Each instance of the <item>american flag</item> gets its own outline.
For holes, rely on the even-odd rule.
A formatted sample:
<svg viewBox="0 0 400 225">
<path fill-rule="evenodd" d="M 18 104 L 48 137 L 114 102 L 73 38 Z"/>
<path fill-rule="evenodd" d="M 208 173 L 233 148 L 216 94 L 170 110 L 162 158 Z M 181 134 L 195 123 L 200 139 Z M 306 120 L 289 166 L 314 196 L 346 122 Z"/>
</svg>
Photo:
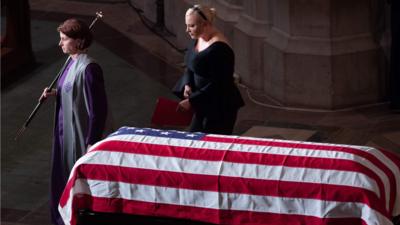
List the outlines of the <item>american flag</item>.
<svg viewBox="0 0 400 225">
<path fill-rule="evenodd" d="M 94 145 L 89 152 L 78 160 L 73 169 L 59 205 L 59 210 L 66 224 L 76 224 L 77 210 L 84 208 L 99 212 L 105 212 L 168 217 L 194 220 L 217 224 L 245 225 L 282 224 L 347 224 L 390 225 L 393 217 L 400 214 L 400 158 L 392 153 L 370 147 L 293 141 L 223 135 L 218 135 L 146 128 L 122 127 L 110 136 Z"/>
</svg>

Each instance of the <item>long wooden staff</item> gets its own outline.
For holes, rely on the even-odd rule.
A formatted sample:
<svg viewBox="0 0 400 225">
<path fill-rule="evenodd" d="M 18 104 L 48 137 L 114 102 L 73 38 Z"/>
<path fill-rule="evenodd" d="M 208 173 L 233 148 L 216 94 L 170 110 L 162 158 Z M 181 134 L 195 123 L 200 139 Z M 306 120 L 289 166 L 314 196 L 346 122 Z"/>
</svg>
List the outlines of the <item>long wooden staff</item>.
<svg viewBox="0 0 400 225">
<path fill-rule="evenodd" d="M 18 131 L 15 136 L 14 140 L 17 140 L 19 136 L 23 133 L 28 126 L 29 124 L 36 114 L 38 110 L 42 104 L 45 100 L 45 98 L 40 98 L 36 106 L 27 119 L 23 125 Z M 66 61 L 64 65 L 55 78 L 48 87 L 48 90 L 51 91 L 54 86 L 59 78 L 62 74 L 66 65 L 68 64 L 71 59 L 71 57 L 69 56 Z M 92 29 L 97 20 L 103 17 L 103 13 L 100 11 L 101 12 L 96 12 L 96 16 L 94 20 L 92 22 L 89 27 L 89 29 Z"/>
</svg>

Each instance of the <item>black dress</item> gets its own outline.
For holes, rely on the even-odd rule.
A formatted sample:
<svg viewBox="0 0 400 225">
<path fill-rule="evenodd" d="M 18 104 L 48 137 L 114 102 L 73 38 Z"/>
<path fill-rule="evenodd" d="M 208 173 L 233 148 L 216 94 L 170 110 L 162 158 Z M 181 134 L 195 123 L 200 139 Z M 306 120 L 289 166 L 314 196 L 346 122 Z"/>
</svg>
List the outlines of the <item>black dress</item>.
<svg viewBox="0 0 400 225">
<path fill-rule="evenodd" d="M 195 112 L 190 131 L 194 132 L 198 131 L 207 133 L 224 134 L 231 134 L 236 120 L 238 109 L 245 105 L 238 89 L 235 84 L 233 75 L 234 71 L 234 53 L 230 46 L 223 42 L 215 42 L 201 52 L 196 52 L 195 47 L 197 40 L 194 40 L 189 47 L 185 57 L 185 62 L 187 66 L 186 72 L 173 89 L 173 91 L 179 98 L 183 99 L 184 86 L 188 85 L 192 88 L 192 93 L 188 99 Z"/>
</svg>

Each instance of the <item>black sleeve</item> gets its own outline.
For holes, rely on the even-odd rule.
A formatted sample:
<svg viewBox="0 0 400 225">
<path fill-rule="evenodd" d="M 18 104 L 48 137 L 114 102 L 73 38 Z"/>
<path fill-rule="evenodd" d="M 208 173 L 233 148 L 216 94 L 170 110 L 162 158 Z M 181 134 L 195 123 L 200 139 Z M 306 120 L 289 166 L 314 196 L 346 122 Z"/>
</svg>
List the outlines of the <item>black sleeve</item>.
<svg viewBox="0 0 400 225">
<path fill-rule="evenodd" d="M 190 69 L 186 68 L 185 72 L 181 78 L 180 78 L 172 89 L 173 94 L 177 96 L 178 98 L 183 99 L 183 93 L 185 85 L 187 85 L 191 86 L 191 85 L 193 82 L 193 73 Z"/>
<path fill-rule="evenodd" d="M 181 99 L 183 99 L 183 93 L 185 85 L 188 85 L 192 87 L 194 82 L 193 80 L 194 72 L 189 69 L 189 63 L 188 59 L 193 52 L 194 46 L 195 48 L 196 41 L 193 41 L 189 44 L 188 49 L 185 55 L 185 60 L 186 68 L 184 73 L 182 77 L 180 78 L 172 89 L 172 93 L 176 96 Z"/>
</svg>

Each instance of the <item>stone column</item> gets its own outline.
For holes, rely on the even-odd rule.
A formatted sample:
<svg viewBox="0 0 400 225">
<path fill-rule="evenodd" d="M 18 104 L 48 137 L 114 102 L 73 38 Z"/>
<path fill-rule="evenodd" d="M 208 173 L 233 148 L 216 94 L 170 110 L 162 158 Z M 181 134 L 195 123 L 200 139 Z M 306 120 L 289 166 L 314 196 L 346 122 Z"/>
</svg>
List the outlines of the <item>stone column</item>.
<svg viewBox="0 0 400 225">
<path fill-rule="evenodd" d="M 145 0 L 130 0 L 131 4 L 132 4 L 136 7 L 143 10 L 144 12 L 145 8 L 145 5 L 147 1 Z"/>
<path fill-rule="evenodd" d="M 342 0 L 273 0 L 272 8 L 273 14 L 273 23 L 264 42 L 263 52 L 265 76 L 263 82 L 264 93 L 277 100 L 286 106 L 328 109 L 337 109 L 375 103 L 383 100 L 385 93 L 385 79 L 384 56 L 378 44 L 374 41 L 371 24 L 372 11 L 368 0 L 354 0 L 350 1 Z"/>
<path fill-rule="evenodd" d="M 194 3 L 193 1 L 183 0 L 165 0 L 165 22 L 167 29 L 171 31 L 176 37 L 176 43 L 179 48 L 183 49 L 187 47 L 188 42 L 190 39 L 186 32 L 185 17 L 186 10 Z"/>
<path fill-rule="evenodd" d="M 143 15 L 150 21 L 154 23 L 156 22 L 156 0 L 130 0 L 131 3 L 136 7 L 142 10 L 143 10 Z"/>
<path fill-rule="evenodd" d="M 160 20 L 164 20 L 164 24 L 166 15 L 165 14 L 168 9 L 166 9 L 165 10 L 165 5 L 170 1 L 166 0 L 130 0 L 131 3 L 136 7 L 142 10 L 143 10 L 142 15 L 148 20 L 153 23 L 154 23 L 154 27 L 162 24 L 159 24 Z M 161 10 L 161 12 L 158 12 L 159 8 L 160 6 L 160 9 L 164 8 L 164 10 Z M 163 17 L 162 13 L 163 14 L 165 15 Z"/>
<path fill-rule="evenodd" d="M 269 6 L 272 0 L 253 0 L 251 1 L 243 1 L 243 11 L 238 20 L 233 32 L 233 44 L 235 48 L 236 62 L 235 69 L 237 74 L 240 78 L 242 83 L 248 86 L 249 88 L 257 90 L 263 90 L 264 86 L 264 66 L 263 66 L 265 59 L 263 51 L 264 40 L 268 34 L 268 30 L 271 25 L 271 15 L 269 12 Z"/>
<path fill-rule="evenodd" d="M 1 2 L 2 12 L 4 9 L 5 15 L 4 17 L 5 23 L 1 25 L 5 25 L 4 33 L 2 33 L 1 42 L 1 87 L 5 87 L 25 75 L 28 70 L 32 69 L 35 64 L 35 57 L 32 49 L 31 36 L 30 4 L 28 0 L 21 0 L 17 1 L 9 0 L 4 0 Z"/>
</svg>

